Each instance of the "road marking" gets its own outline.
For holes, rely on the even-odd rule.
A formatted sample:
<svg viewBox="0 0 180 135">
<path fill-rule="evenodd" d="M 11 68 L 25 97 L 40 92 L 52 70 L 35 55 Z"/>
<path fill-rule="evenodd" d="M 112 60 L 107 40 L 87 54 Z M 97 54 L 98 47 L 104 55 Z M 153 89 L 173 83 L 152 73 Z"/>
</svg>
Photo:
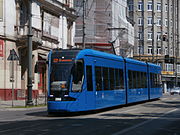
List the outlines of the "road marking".
<svg viewBox="0 0 180 135">
<path fill-rule="evenodd" d="M 127 110 L 121 112 L 121 113 L 128 112 L 140 109 L 138 108 L 135 108 Z"/>
<path fill-rule="evenodd" d="M 125 133 L 136 128 L 141 126 L 152 121 L 153 120 L 157 119 L 166 115 L 170 113 L 174 112 L 178 110 L 178 108 L 171 110 L 163 114 L 156 118 L 152 118 L 148 120 L 138 124 L 129 128 L 127 128 L 118 132 L 117 132 L 111 135 L 120 135 Z"/>
<path fill-rule="evenodd" d="M 110 114 L 108 113 L 113 112 L 114 114 L 114 110 L 106 113 L 102 113 L 101 112 L 100 117 L 98 113 L 98 116 L 102 119 L 109 118 L 111 117 L 108 116 L 103 116 L 103 115 Z M 138 108 L 133 108 L 131 109 L 122 111 L 118 111 L 118 113 L 123 113 L 132 111 L 140 109 Z M 102 115 L 102 116 L 101 116 L 101 115 Z"/>
</svg>

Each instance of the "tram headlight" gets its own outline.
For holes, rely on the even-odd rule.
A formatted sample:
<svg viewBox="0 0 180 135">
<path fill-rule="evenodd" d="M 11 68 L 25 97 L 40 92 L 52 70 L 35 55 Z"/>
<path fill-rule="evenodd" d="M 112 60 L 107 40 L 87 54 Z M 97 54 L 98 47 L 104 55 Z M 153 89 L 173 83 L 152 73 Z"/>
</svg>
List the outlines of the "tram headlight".
<svg viewBox="0 0 180 135">
<path fill-rule="evenodd" d="M 65 89 L 66 87 L 66 85 L 64 84 L 62 84 L 60 85 L 61 89 Z"/>
</svg>

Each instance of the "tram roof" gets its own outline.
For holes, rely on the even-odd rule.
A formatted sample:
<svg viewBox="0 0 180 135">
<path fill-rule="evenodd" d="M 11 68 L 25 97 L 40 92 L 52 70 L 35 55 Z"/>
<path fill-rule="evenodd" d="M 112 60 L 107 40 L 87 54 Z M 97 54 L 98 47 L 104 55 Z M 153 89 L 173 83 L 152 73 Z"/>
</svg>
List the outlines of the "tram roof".
<svg viewBox="0 0 180 135">
<path fill-rule="evenodd" d="M 127 60 L 126 61 L 126 62 L 135 64 L 146 65 L 148 64 L 150 67 L 158 68 L 162 68 L 161 67 L 155 64 L 151 63 L 149 63 L 133 59 L 129 58 L 123 58 L 122 56 L 118 56 L 113 54 L 108 53 L 95 50 L 91 49 L 82 49 L 84 50 L 76 49 L 55 49 L 52 51 L 58 51 L 69 52 L 73 51 L 78 52 L 79 50 L 79 52 L 76 57 L 78 59 L 83 58 L 85 56 L 91 56 L 104 58 L 109 59 L 120 61 L 124 61 L 123 59 Z"/>
<path fill-rule="evenodd" d="M 142 61 L 137 60 L 128 58 L 125 58 L 126 62 L 129 63 L 137 64 L 142 65 L 147 65 L 147 63 Z"/>
<path fill-rule="evenodd" d="M 90 49 L 83 49 L 85 50 L 81 50 L 78 54 L 76 58 L 83 58 L 85 56 L 91 56 L 104 58 L 109 59 L 117 60 L 120 61 L 118 60 L 123 61 L 123 57 L 108 53 L 98 51 Z"/>
<path fill-rule="evenodd" d="M 162 69 L 161 68 L 159 65 L 151 63 L 149 63 L 147 64 L 151 67 Z"/>
</svg>

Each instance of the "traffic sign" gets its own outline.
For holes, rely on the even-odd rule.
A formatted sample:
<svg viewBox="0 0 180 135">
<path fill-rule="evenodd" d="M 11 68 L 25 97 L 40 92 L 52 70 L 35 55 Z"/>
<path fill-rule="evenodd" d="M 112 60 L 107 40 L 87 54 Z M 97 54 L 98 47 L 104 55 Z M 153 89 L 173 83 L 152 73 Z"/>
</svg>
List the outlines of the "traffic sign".
<svg viewBox="0 0 180 135">
<path fill-rule="evenodd" d="M 11 51 L 10 49 L 10 54 L 7 59 L 7 60 L 11 61 L 15 60 L 19 60 L 19 58 L 17 54 L 13 48 Z"/>
</svg>

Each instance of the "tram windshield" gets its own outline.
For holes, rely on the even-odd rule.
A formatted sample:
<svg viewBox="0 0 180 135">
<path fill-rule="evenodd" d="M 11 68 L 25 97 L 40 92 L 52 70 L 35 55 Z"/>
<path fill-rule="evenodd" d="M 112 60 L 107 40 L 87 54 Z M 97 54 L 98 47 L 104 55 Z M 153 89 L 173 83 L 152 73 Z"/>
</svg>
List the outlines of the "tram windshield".
<svg viewBox="0 0 180 135">
<path fill-rule="evenodd" d="M 68 95 L 70 86 L 70 82 L 72 82 L 74 84 L 76 84 L 71 87 L 75 88 L 73 87 L 76 85 L 78 86 L 79 86 L 78 84 L 80 81 L 79 77 L 82 77 L 82 75 L 75 71 L 81 70 L 82 66 L 79 66 L 81 62 L 78 61 L 78 62 L 74 60 L 79 50 L 74 51 L 68 50 L 70 51 L 63 50 L 61 51 L 54 51 L 52 54 L 51 59 L 50 82 L 50 95 L 54 97 L 63 97 L 64 95 Z M 75 89 L 77 90 L 76 87 Z M 78 89 L 79 91 L 79 88 Z"/>
<path fill-rule="evenodd" d="M 55 64 L 54 62 L 52 65 L 51 78 L 51 82 L 58 81 L 68 81 L 69 76 L 71 72 L 71 69 L 73 65 L 72 61 L 71 63 L 61 63 L 63 64 L 59 63 Z"/>
</svg>

